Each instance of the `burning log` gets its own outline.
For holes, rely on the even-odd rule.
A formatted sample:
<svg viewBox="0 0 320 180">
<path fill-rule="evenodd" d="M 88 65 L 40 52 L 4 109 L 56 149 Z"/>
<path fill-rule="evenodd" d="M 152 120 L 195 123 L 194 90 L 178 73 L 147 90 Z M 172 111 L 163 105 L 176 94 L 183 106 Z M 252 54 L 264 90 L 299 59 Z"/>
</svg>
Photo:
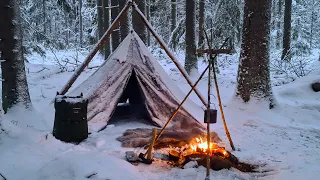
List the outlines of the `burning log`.
<svg viewBox="0 0 320 180">
<path fill-rule="evenodd" d="M 210 157 L 210 168 L 213 170 L 218 171 L 224 169 L 229 169 L 232 167 L 237 169 L 243 172 L 260 172 L 257 170 L 259 166 L 255 165 L 247 164 L 248 163 L 239 162 L 238 158 L 236 157 L 232 154 L 230 152 L 226 151 L 228 153 L 227 155 L 223 155 L 220 153 L 212 154 Z M 200 165 L 206 167 L 207 165 L 206 157 L 207 155 L 206 153 L 198 152 L 194 152 L 196 153 L 185 155 L 186 156 L 181 155 L 178 161 L 172 161 L 172 165 L 174 166 L 183 168 L 184 167 L 191 162 L 196 162 L 197 165 Z"/>
<path fill-rule="evenodd" d="M 169 153 L 169 160 L 174 161 L 179 161 L 180 155 L 180 153 L 174 150 L 170 150 Z"/>
<path fill-rule="evenodd" d="M 207 162 L 206 158 L 207 154 L 208 146 L 207 142 L 204 142 L 201 137 L 195 137 L 183 148 L 181 148 L 180 152 L 173 150 L 169 150 L 169 159 L 173 166 L 184 168 L 187 163 L 193 162 L 193 167 L 195 164 L 207 167 Z M 252 165 L 245 163 L 239 161 L 238 158 L 224 148 L 219 146 L 215 142 L 209 143 L 211 152 L 210 153 L 210 168 L 217 171 L 224 169 L 229 169 L 232 167 L 237 169 L 243 172 L 258 172 L 256 169 L 259 167 L 256 165 Z"/>
</svg>

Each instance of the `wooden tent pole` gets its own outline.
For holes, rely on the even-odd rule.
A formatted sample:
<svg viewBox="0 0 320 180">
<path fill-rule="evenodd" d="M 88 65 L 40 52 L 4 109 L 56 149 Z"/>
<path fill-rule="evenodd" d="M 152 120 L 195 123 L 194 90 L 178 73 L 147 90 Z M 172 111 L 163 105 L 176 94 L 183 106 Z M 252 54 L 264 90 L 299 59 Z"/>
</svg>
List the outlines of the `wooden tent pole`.
<svg viewBox="0 0 320 180">
<path fill-rule="evenodd" d="M 75 72 L 68 82 L 66 84 L 59 93 L 59 94 L 64 95 L 70 89 L 73 84 L 77 79 L 83 71 L 88 65 L 96 54 L 102 47 L 110 36 L 112 32 L 118 25 L 122 17 L 129 9 L 132 3 L 131 1 L 128 1 L 126 5 L 119 14 L 114 21 L 95 46 L 94 48 L 77 70 Z"/>
<path fill-rule="evenodd" d="M 235 148 L 228 129 L 225 118 L 223 110 L 221 98 L 219 89 L 217 81 L 217 77 L 216 74 L 213 60 L 216 58 L 211 56 L 213 55 L 211 53 L 210 55 L 210 60 L 208 60 L 213 62 L 209 63 L 210 64 L 212 65 L 212 69 L 214 77 L 214 81 L 217 95 L 218 100 L 221 114 L 224 126 L 225 131 L 231 146 L 232 150 L 235 150 Z M 208 36 L 206 30 L 205 32 L 205 27 L 204 29 L 203 27 L 206 38 L 209 49 L 211 49 L 211 45 L 210 45 Z"/>
<path fill-rule="evenodd" d="M 193 87 L 193 84 L 186 72 L 185 70 L 174 56 L 162 39 L 160 37 L 154 30 L 152 26 L 144 15 L 139 9 L 136 4 L 136 3 L 133 2 L 132 5 L 137 12 L 140 16 L 143 22 L 144 22 L 148 29 L 152 34 L 158 42 L 163 49 L 164 49 L 166 53 L 176 66 L 183 76 L 187 81 L 191 88 Z M 205 107 L 206 105 L 207 107 L 207 103 L 206 101 L 202 96 L 200 92 L 196 89 L 194 89 L 195 92 Z"/>
<path fill-rule="evenodd" d="M 208 72 L 208 92 L 207 96 L 208 100 L 207 112 L 207 116 L 205 117 L 207 122 L 207 144 L 208 150 L 207 148 L 206 167 L 206 179 L 210 179 L 210 175 L 211 161 L 210 157 L 211 155 L 211 150 L 210 145 L 211 141 L 210 134 L 210 128 L 211 118 L 210 114 L 211 92 L 211 61 L 208 61 L 208 67 L 209 65 Z"/>
</svg>

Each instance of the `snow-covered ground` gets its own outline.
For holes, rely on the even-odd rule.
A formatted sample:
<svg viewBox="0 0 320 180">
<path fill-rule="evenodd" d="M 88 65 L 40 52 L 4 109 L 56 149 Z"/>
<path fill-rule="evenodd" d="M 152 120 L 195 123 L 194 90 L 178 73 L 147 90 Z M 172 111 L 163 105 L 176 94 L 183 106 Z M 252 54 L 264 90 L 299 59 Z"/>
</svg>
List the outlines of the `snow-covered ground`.
<svg viewBox="0 0 320 180">
<path fill-rule="evenodd" d="M 78 145 L 65 143 L 55 139 L 51 134 L 54 116 L 54 108 L 50 103 L 56 94 L 73 73 L 65 72 L 61 73 L 57 63 L 53 63 L 56 56 L 60 58 L 72 59 L 78 56 L 67 51 L 49 55 L 43 59 L 36 55 L 28 56 L 29 64 L 27 63 L 29 87 L 34 109 L 29 112 L 19 108 L 12 109 L 8 114 L 4 115 L 1 121 L 2 126 L 0 132 L 0 173 L 9 180 L 36 180 L 50 179 L 54 180 L 73 179 L 77 180 L 88 179 L 87 176 L 94 174 L 90 179 L 107 179 L 114 180 L 137 179 L 168 180 L 173 179 L 196 180 L 203 180 L 205 176 L 205 167 L 183 169 L 173 168 L 164 161 L 157 160 L 151 165 L 140 164 L 136 166 L 132 165 L 124 160 L 125 151 L 132 150 L 140 153 L 142 149 L 134 149 L 122 148 L 119 141 L 114 140 L 127 129 L 148 126 L 137 122 L 125 123 L 121 122 L 107 127 L 104 131 L 93 133 L 83 142 Z M 276 108 L 270 110 L 262 103 L 253 101 L 249 104 L 244 104 L 233 97 L 236 84 L 237 64 L 238 55 L 220 58 L 220 72 L 218 79 L 224 107 L 227 124 L 237 150 L 232 152 L 225 134 L 221 120 L 216 124 L 212 125 L 211 129 L 219 134 L 225 143 L 226 147 L 242 161 L 252 163 L 267 164 L 264 168 L 273 171 L 266 173 L 243 173 L 235 169 L 216 171 L 211 171 L 212 179 L 308 179 L 317 180 L 320 176 L 320 93 L 313 92 L 310 86 L 311 82 L 320 80 L 320 63 L 315 61 L 312 65 L 316 68 L 309 75 L 284 85 L 279 85 L 279 81 L 283 82 L 284 77 L 278 78 L 279 74 L 272 73 L 273 89 L 277 102 Z M 161 63 L 166 71 L 186 93 L 190 88 L 172 63 L 168 63 L 168 59 L 163 59 L 158 50 L 154 50 L 158 58 L 162 59 Z M 76 83 L 81 83 L 96 69 L 87 69 Z M 203 80 L 199 85 L 200 91 L 205 95 L 207 80 Z M 98 55 L 91 67 L 102 62 Z M 206 66 L 199 60 L 199 72 Z M 193 93 L 191 97 L 195 102 L 201 103 Z M 183 59 L 183 54 L 178 52 L 177 59 Z M 218 106 L 217 99 L 213 98 L 215 105 Z M 80 53 L 79 58 L 83 59 L 84 55 Z"/>
</svg>

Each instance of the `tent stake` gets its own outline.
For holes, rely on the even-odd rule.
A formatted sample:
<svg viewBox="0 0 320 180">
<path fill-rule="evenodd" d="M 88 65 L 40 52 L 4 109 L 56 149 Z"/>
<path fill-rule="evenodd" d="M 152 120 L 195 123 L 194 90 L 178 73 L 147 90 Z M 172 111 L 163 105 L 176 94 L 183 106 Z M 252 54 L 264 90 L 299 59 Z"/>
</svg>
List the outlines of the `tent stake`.
<svg viewBox="0 0 320 180">
<path fill-rule="evenodd" d="M 225 118 L 224 114 L 221 100 L 220 93 L 217 81 L 217 78 L 215 70 L 214 62 L 213 62 L 216 57 L 212 57 L 212 54 L 210 54 L 210 61 L 212 61 L 209 65 L 211 64 L 212 65 L 212 69 L 214 77 L 215 86 L 218 100 L 221 114 L 224 126 L 225 131 L 231 146 L 232 150 L 235 150 L 235 148 L 228 129 Z M 205 28 L 203 28 L 207 42 L 209 49 L 211 49 L 211 45 L 210 45 L 208 36 L 206 30 L 205 32 Z"/>
<path fill-rule="evenodd" d="M 137 12 L 140 16 L 142 20 L 145 24 L 147 27 L 147 28 L 152 34 L 158 42 L 163 49 L 164 49 L 166 53 L 176 66 L 186 80 L 192 89 L 193 85 L 194 86 L 187 73 L 185 70 L 174 56 L 167 46 L 157 33 L 155 31 L 152 26 L 142 12 L 140 11 L 135 2 L 133 2 L 132 5 Z M 195 88 L 194 90 L 196 94 L 199 98 L 205 107 L 206 105 L 207 107 L 207 103 L 206 101 L 202 96 L 200 92 Z"/>
<path fill-rule="evenodd" d="M 157 136 L 155 140 L 156 143 L 157 141 L 163 133 L 166 128 L 176 115 L 180 109 L 191 93 L 195 88 L 196 86 L 200 81 L 206 72 L 209 68 L 209 64 L 202 73 L 195 83 L 191 88 L 191 89 L 187 94 L 183 100 L 179 105 L 173 114 L 168 120 L 161 130 Z M 228 39 L 227 38 L 221 46 L 220 49 L 224 46 Z M 147 151 L 144 155 L 146 155 L 150 148 L 150 145 Z M 215 58 L 217 55 L 216 53 Z"/>
<path fill-rule="evenodd" d="M 95 46 L 94 48 L 77 70 L 75 72 L 68 82 L 66 84 L 62 89 L 59 94 L 64 95 L 70 89 L 74 82 L 75 82 L 82 72 L 88 65 L 96 54 L 102 47 L 106 41 L 110 36 L 113 31 L 118 25 L 122 17 L 129 9 L 132 3 L 131 1 L 128 1 L 126 5 L 119 14 L 114 21 Z"/>
</svg>

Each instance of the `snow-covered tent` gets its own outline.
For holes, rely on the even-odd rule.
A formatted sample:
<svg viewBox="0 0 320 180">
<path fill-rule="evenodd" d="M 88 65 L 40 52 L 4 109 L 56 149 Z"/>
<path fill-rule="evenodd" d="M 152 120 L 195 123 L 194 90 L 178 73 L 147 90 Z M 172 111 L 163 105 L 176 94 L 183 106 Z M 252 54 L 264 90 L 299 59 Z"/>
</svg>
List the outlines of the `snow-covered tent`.
<svg viewBox="0 0 320 180">
<path fill-rule="evenodd" d="M 185 96 L 181 90 L 166 73 L 151 54 L 148 49 L 136 33 L 132 31 L 109 57 L 107 61 L 103 63 L 99 69 L 95 72 L 86 80 L 73 90 L 69 95 L 76 95 L 82 92 L 89 101 L 88 110 L 88 119 L 90 128 L 94 130 L 98 130 L 108 124 L 119 104 L 123 102 L 129 102 L 133 108 L 133 112 L 137 113 L 142 109 L 148 120 L 153 124 L 162 127 L 171 116 Z M 203 111 L 201 107 L 188 99 L 174 119 L 174 121 L 180 121 L 186 124 L 193 124 L 199 126 L 203 125 L 198 121 L 203 120 Z"/>
</svg>

